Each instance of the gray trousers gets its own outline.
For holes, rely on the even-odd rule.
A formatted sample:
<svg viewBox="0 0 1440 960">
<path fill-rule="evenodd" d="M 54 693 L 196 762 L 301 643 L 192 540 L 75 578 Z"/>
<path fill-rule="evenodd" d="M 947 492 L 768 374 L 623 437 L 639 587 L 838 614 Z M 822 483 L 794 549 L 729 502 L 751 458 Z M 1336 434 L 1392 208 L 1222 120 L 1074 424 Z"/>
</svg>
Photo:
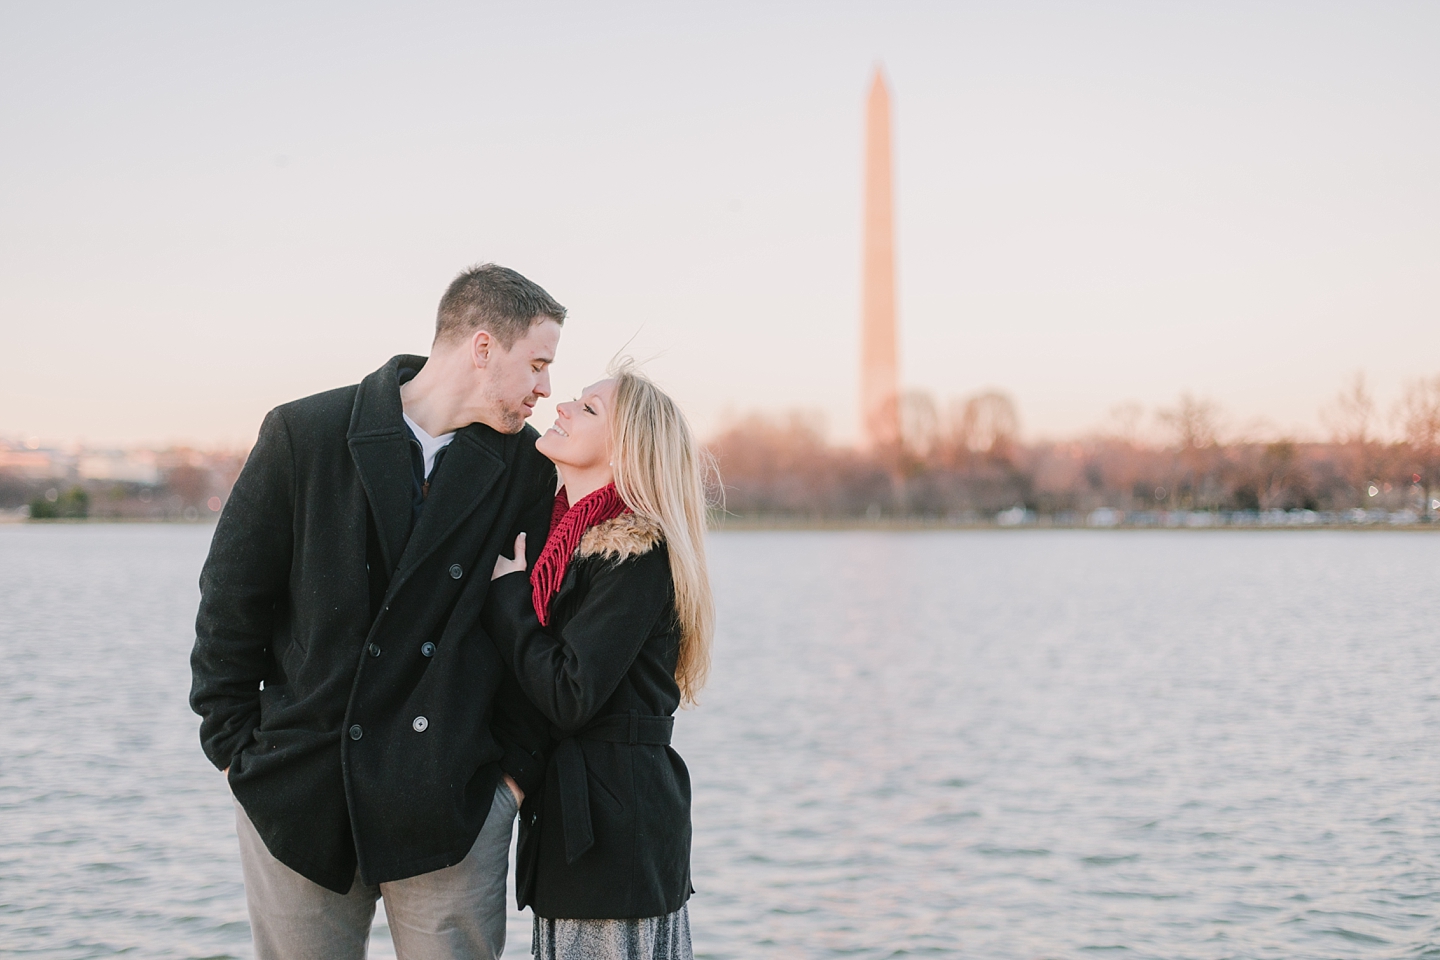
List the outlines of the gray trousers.
<svg viewBox="0 0 1440 960">
<path fill-rule="evenodd" d="M 503 952 L 506 929 L 505 893 L 510 839 L 517 809 L 513 794 L 503 782 L 497 788 L 489 815 L 469 854 L 456 865 L 407 879 L 372 885 L 362 884 L 357 876 L 348 894 L 337 894 L 305 879 L 272 856 L 237 801 L 237 830 L 256 960 L 364 960 L 378 899 L 384 898 L 386 914 L 398 960 L 494 960 Z"/>
</svg>

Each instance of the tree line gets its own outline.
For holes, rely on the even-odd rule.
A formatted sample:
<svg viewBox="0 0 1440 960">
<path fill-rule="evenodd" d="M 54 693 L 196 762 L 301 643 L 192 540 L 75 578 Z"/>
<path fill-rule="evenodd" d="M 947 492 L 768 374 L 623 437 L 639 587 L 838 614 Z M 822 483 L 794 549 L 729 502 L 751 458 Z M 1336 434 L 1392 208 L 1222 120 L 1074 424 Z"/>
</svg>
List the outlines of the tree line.
<svg viewBox="0 0 1440 960">
<path fill-rule="evenodd" d="M 1357 375 L 1322 412 L 1328 439 L 1227 436 L 1223 411 L 1212 401 L 1186 394 L 1151 418 L 1156 430 L 1142 434 L 1144 411 L 1134 404 L 1118 407 L 1109 427 L 1075 440 L 1022 443 L 1016 404 L 1001 391 L 986 391 L 942 406 L 922 392 L 900 398 L 901 441 L 891 449 L 861 451 L 827 442 L 820 421 L 797 412 L 777 418 L 752 415 L 731 423 L 708 443 L 723 478 L 726 516 L 744 521 L 829 521 L 893 518 L 965 523 L 1019 515 L 1071 519 L 1099 510 L 1134 519 L 1179 512 L 1261 516 L 1289 510 L 1358 517 L 1357 511 L 1433 522 L 1440 514 L 1440 375 L 1408 383 L 1387 417 L 1363 376 Z"/>
</svg>

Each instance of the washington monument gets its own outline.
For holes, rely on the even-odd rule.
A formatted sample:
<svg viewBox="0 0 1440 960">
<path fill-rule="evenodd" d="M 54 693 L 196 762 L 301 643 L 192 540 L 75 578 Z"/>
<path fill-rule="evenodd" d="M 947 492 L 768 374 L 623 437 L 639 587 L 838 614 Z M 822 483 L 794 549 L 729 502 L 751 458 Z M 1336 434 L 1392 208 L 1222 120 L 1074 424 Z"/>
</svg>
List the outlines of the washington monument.
<svg viewBox="0 0 1440 960">
<path fill-rule="evenodd" d="M 864 443 L 873 451 L 894 450 L 900 439 L 898 390 L 896 314 L 889 93 L 882 70 L 877 65 L 868 99 L 867 113 L 862 296 L 861 377 L 861 417 Z"/>
</svg>

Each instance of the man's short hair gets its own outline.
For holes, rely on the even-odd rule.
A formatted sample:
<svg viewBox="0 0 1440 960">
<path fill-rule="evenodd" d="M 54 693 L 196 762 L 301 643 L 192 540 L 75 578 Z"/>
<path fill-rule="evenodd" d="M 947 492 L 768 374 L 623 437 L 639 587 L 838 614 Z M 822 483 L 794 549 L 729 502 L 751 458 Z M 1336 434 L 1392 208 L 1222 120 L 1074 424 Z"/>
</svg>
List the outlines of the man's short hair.
<svg viewBox="0 0 1440 960">
<path fill-rule="evenodd" d="M 544 318 L 563 324 L 567 311 L 542 288 L 516 271 L 488 262 L 463 271 L 451 284 L 440 301 L 437 315 L 435 342 L 464 340 L 480 329 L 487 330 L 508 350 L 527 334 L 532 324 Z"/>
</svg>

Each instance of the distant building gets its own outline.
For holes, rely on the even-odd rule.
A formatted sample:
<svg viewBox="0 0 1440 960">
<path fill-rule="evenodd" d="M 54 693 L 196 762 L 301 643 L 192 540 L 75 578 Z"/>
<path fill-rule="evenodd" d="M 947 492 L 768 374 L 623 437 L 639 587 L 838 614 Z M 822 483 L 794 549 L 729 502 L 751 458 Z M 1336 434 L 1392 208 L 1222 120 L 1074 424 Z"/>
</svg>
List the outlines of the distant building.
<svg viewBox="0 0 1440 960">
<path fill-rule="evenodd" d="M 159 484 L 161 477 L 155 453 L 147 450 L 86 452 L 78 456 L 77 469 L 80 479 L 112 481 L 149 485 Z"/>
<path fill-rule="evenodd" d="M 27 479 L 38 480 L 67 477 L 68 473 L 68 458 L 58 455 L 54 451 L 7 445 L 0 445 L 0 473 Z"/>
</svg>

